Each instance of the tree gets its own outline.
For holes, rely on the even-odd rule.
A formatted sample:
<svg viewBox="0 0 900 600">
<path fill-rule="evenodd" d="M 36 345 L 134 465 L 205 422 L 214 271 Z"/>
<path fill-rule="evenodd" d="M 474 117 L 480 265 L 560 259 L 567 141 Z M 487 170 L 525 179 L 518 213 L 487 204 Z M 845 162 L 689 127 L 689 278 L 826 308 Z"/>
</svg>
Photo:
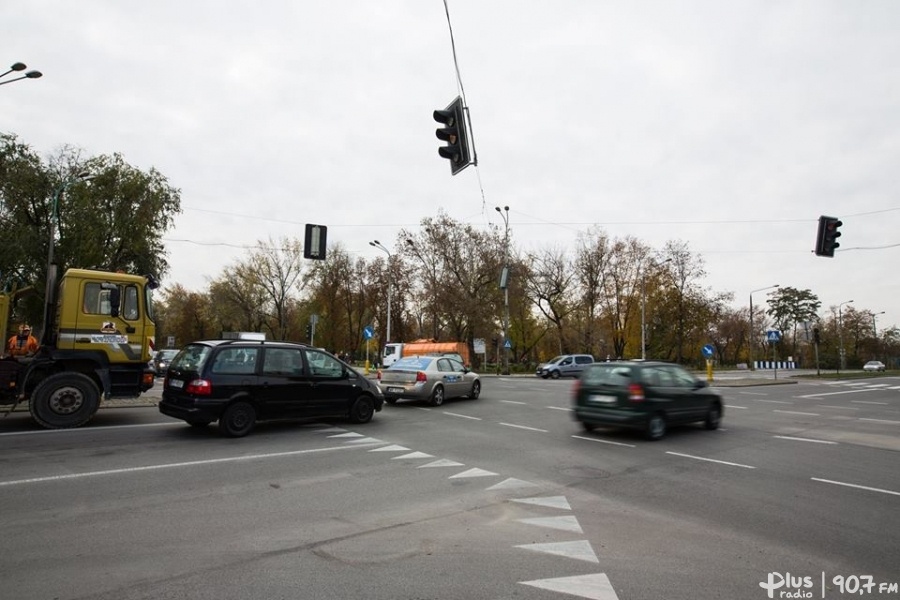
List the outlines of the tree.
<svg viewBox="0 0 900 600">
<path fill-rule="evenodd" d="M 816 296 L 809 289 L 801 290 L 785 285 L 774 290 L 769 294 L 768 309 L 765 313 L 772 318 L 776 328 L 784 333 L 790 332 L 791 347 L 790 355 L 796 356 L 798 347 L 798 327 L 802 324 L 817 321 L 821 303 Z M 786 341 L 782 340 L 782 347 Z"/>
</svg>

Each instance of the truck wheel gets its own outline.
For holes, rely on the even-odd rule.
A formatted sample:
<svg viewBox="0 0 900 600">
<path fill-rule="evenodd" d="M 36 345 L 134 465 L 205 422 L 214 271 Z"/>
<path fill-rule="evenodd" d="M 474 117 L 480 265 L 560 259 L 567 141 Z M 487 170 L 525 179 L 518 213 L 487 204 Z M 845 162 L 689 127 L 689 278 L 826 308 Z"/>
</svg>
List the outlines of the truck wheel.
<svg viewBox="0 0 900 600">
<path fill-rule="evenodd" d="M 31 396 L 29 407 L 32 418 L 43 427 L 50 429 L 74 428 L 86 424 L 98 411 L 100 400 L 100 392 L 93 380 L 85 374 L 74 372 L 61 372 L 49 376 L 38 384 Z"/>
<path fill-rule="evenodd" d="M 254 428 L 256 421 L 256 410 L 250 403 L 242 401 L 237 401 L 227 407 L 218 420 L 218 427 L 221 433 L 229 437 L 242 437 L 247 435 Z"/>
</svg>

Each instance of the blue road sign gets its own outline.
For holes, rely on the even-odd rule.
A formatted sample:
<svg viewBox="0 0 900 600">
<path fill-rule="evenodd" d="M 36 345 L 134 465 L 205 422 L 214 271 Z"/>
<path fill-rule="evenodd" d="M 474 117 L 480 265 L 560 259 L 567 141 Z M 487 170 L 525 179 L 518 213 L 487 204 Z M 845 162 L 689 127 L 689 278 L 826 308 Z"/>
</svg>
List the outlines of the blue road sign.
<svg viewBox="0 0 900 600">
<path fill-rule="evenodd" d="M 373 338 L 374 334 L 374 330 L 373 330 L 372 326 L 365 326 L 363 331 L 364 337 L 367 340 Z"/>
<path fill-rule="evenodd" d="M 781 333 L 776 330 L 767 330 L 767 341 L 771 343 L 774 342 L 779 342 L 781 338 Z"/>
<path fill-rule="evenodd" d="M 715 349 L 712 344 L 707 344 L 702 347 L 702 353 L 705 358 L 712 358 L 714 355 Z"/>
<path fill-rule="evenodd" d="M 512 347 L 511 343 L 509 339 L 508 338 L 505 342 L 504 347 L 507 349 L 511 349 Z"/>
</svg>

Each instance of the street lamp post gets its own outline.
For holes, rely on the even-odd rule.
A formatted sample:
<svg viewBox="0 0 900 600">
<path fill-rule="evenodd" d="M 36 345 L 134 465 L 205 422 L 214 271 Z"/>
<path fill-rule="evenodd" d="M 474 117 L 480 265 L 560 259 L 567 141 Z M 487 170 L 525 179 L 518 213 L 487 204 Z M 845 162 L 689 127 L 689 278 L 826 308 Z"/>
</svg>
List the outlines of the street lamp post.
<svg viewBox="0 0 900 600">
<path fill-rule="evenodd" d="M 750 310 L 749 321 L 750 325 L 749 348 L 749 355 L 750 371 L 755 370 L 754 357 L 753 359 L 754 349 L 754 345 L 755 335 L 753 323 L 753 302 L 752 297 L 754 293 L 780 287 L 779 283 L 774 285 L 752 290 L 749 295 L 750 303 Z"/>
<path fill-rule="evenodd" d="M 48 255 L 46 276 L 44 321 L 41 344 L 52 344 L 51 334 L 53 327 L 52 320 L 54 316 L 53 306 L 54 300 L 56 277 L 54 266 L 54 248 L 58 218 L 58 207 L 59 201 L 66 189 L 76 183 L 93 178 L 89 172 L 82 172 L 62 182 L 55 191 L 52 200 L 49 223 Z"/>
<path fill-rule="evenodd" d="M 839 351 L 840 353 L 837 372 L 839 375 L 841 368 L 846 369 L 845 360 L 845 356 L 842 332 L 842 305 L 853 303 L 855 300 L 849 300 L 839 304 L 838 308 L 839 314 L 838 326 L 839 338 Z"/>
<path fill-rule="evenodd" d="M 642 268 L 641 273 L 641 359 L 646 360 L 646 332 L 645 309 L 646 300 L 645 287 L 646 268 Z M 650 262 L 651 266 L 658 267 L 664 264 L 671 262 L 671 257 L 659 264 L 656 263 L 651 260 Z"/>
<path fill-rule="evenodd" d="M 878 315 L 885 314 L 885 311 L 881 311 L 876 313 L 872 313 L 874 343 L 874 354 L 873 359 L 877 358 L 879 343 L 877 335 L 876 316 Z"/>
<path fill-rule="evenodd" d="M 0 86 L 24 79 L 33 79 L 40 78 L 43 74 L 39 71 L 35 70 L 27 71 L 24 75 L 5 81 L 0 81 Z M 25 70 L 26 66 L 24 63 L 16 62 L 4 73 L 0 74 L 0 78 L 4 77 L 10 73 L 15 72 L 20 72 Z"/>
<path fill-rule="evenodd" d="M 388 257 L 388 273 L 387 296 L 387 313 L 386 336 L 385 344 L 391 342 L 391 313 L 392 285 L 390 270 L 392 258 L 390 251 L 377 240 L 373 241 L 369 242 L 370 245 L 384 251 Z"/>
<path fill-rule="evenodd" d="M 504 362 L 503 375 L 510 375 L 508 342 L 509 336 L 509 308 L 508 295 L 509 273 L 509 207 L 504 205 L 503 210 L 498 206 L 494 209 L 500 214 L 504 221 L 504 265 L 500 280 L 500 286 L 504 291 L 504 319 L 503 330 Z"/>
</svg>

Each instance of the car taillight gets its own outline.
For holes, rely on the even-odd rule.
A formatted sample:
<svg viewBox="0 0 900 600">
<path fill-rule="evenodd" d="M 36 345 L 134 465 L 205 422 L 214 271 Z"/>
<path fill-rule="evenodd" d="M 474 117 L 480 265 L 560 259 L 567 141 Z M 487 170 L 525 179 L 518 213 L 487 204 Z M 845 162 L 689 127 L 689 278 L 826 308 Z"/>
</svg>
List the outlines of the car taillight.
<svg viewBox="0 0 900 600">
<path fill-rule="evenodd" d="M 211 395 L 212 391 L 211 382 L 201 379 L 195 379 L 188 383 L 185 389 L 186 393 L 197 395 Z"/>
<path fill-rule="evenodd" d="M 643 387 L 639 384 L 635 383 L 631 383 L 628 388 L 628 397 L 629 401 L 636 402 L 643 402 L 645 399 Z"/>
<path fill-rule="evenodd" d="M 418 371 L 416 375 L 416 382 L 419 383 L 423 383 L 427 381 L 427 377 L 425 373 L 421 371 Z"/>
</svg>

